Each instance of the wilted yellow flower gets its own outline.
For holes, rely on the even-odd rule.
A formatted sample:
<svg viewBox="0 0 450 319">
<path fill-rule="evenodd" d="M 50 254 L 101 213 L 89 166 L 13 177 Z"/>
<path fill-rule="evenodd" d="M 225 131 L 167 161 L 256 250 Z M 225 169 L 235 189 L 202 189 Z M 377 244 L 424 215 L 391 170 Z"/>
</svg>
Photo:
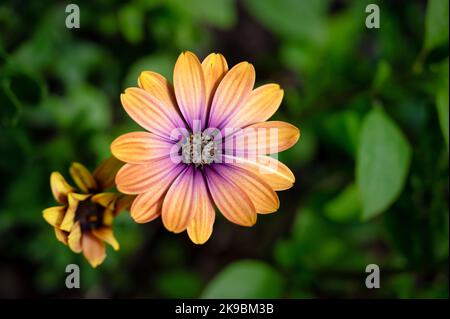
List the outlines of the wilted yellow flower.
<svg viewBox="0 0 450 319">
<path fill-rule="evenodd" d="M 114 185 L 114 177 L 117 171 L 123 164 L 112 156 L 102 163 L 92 174 L 80 163 L 72 163 L 69 172 L 78 188 L 70 186 L 59 172 L 53 172 L 49 178 L 54 199 L 62 205 L 48 208 L 43 211 L 43 218 L 54 227 L 56 238 L 63 243 L 69 246 L 72 251 L 76 253 L 82 252 L 90 264 L 95 267 L 102 263 L 106 256 L 104 242 L 110 244 L 115 250 L 119 250 L 119 244 L 113 234 L 112 225 L 114 217 L 121 211 L 129 207 L 132 198 L 115 192 L 104 192 Z"/>
</svg>

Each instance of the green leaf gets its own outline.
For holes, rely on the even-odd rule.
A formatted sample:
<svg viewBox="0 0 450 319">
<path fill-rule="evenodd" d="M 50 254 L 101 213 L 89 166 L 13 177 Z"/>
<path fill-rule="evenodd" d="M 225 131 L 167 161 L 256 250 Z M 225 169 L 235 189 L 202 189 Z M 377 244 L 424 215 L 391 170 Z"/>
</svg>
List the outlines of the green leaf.
<svg viewBox="0 0 450 319">
<path fill-rule="evenodd" d="M 425 48 L 429 50 L 433 49 L 448 42 L 449 32 L 449 2 L 446 0 L 429 0 L 425 20 Z"/>
<path fill-rule="evenodd" d="M 438 112 L 439 120 L 442 132 L 444 136 L 445 141 L 447 145 L 447 151 L 449 148 L 449 91 L 448 86 L 447 88 L 443 88 L 438 91 L 437 93 L 436 100 L 436 104 Z"/>
<path fill-rule="evenodd" d="M 135 5 L 131 4 L 132 5 L 127 5 L 120 9 L 118 13 L 119 25 L 124 36 L 130 43 L 134 44 L 139 43 L 142 39 L 144 34 L 143 31 L 143 25 L 144 19 L 143 10 L 139 7 Z"/>
<path fill-rule="evenodd" d="M 348 186 L 331 201 L 325 206 L 325 215 L 332 220 L 341 222 L 350 221 L 356 219 L 359 215 L 361 211 L 361 204 L 358 189 L 356 185 L 352 183 Z"/>
<path fill-rule="evenodd" d="M 235 262 L 228 266 L 213 279 L 208 285 L 202 294 L 202 298 L 281 298 L 283 290 L 283 280 L 279 273 L 266 263 L 254 260 L 245 260 Z"/>
<path fill-rule="evenodd" d="M 372 88 L 376 91 L 380 90 L 386 83 L 390 78 L 392 74 L 392 70 L 390 65 L 387 61 L 383 60 L 378 63 L 378 64 L 376 72 L 373 81 Z"/>
<path fill-rule="evenodd" d="M 409 169 L 411 157 L 411 147 L 401 131 L 393 121 L 380 109 L 373 109 L 366 117 L 363 123 L 357 157 L 356 170 L 356 174 L 357 184 L 360 192 L 363 208 L 363 213 L 362 217 L 366 220 L 379 214 L 385 210 L 394 202 L 401 192 L 404 186 Z"/>
<path fill-rule="evenodd" d="M 449 148 L 449 62 L 447 58 L 439 67 L 440 68 L 438 76 L 438 86 L 436 94 L 436 104 L 440 125 L 445 141 L 447 145 L 447 151 Z"/>
</svg>

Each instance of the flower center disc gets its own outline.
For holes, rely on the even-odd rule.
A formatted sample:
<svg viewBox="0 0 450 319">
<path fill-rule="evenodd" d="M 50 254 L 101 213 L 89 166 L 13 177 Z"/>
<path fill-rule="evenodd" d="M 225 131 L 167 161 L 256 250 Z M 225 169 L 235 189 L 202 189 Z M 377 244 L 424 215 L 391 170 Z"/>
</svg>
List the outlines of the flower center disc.
<svg viewBox="0 0 450 319">
<path fill-rule="evenodd" d="M 194 133 L 184 140 L 182 144 L 182 162 L 188 164 L 194 164 L 198 167 L 207 164 L 211 164 L 215 159 L 217 155 L 217 142 L 214 141 L 214 136 L 209 135 L 205 133 Z"/>
<path fill-rule="evenodd" d="M 103 217 L 105 208 L 98 204 L 94 203 L 89 200 L 79 202 L 76 212 L 76 216 L 75 219 L 80 222 L 80 226 L 83 231 L 95 229 L 99 228 L 103 226 Z"/>
</svg>

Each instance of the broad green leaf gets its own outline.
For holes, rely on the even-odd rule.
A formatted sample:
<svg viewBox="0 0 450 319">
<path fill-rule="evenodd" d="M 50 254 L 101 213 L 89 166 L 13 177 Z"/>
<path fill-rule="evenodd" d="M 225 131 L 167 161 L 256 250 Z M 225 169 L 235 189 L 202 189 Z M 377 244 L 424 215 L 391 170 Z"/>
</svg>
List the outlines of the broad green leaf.
<svg viewBox="0 0 450 319">
<path fill-rule="evenodd" d="M 449 1 L 445 0 L 429 0 L 425 19 L 425 48 L 429 50 L 433 49 L 448 42 L 449 32 Z"/>
<path fill-rule="evenodd" d="M 325 215 L 332 220 L 342 222 L 354 220 L 358 217 L 361 211 L 361 204 L 358 189 L 356 185 L 352 183 L 348 186 L 332 200 L 325 206 Z"/>
<path fill-rule="evenodd" d="M 254 260 L 244 260 L 235 262 L 228 266 L 221 272 L 208 284 L 201 297 L 204 298 L 223 298 L 227 299 L 232 298 L 281 298 L 284 284 L 282 278 L 279 273 L 266 263 Z"/>
<path fill-rule="evenodd" d="M 373 109 L 366 117 L 363 123 L 358 150 L 356 168 L 356 176 L 358 188 L 360 192 L 363 209 L 363 213 L 362 217 L 366 220 L 379 214 L 385 210 L 394 202 L 401 192 L 404 186 L 409 169 L 411 157 L 411 147 L 401 131 L 393 121 L 380 109 Z"/>
</svg>

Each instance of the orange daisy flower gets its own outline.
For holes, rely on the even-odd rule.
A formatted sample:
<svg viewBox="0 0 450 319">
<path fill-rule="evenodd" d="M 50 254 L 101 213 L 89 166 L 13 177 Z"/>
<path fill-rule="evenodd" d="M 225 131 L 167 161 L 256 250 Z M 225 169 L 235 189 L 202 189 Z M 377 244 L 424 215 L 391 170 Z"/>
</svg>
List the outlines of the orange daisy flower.
<svg viewBox="0 0 450 319">
<path fill-rule="evenodd" d="M 212 233 L 216 208 L 231 222 L 244 226 L 255 225 L 257 215 L 275 212 L 279 207 L 279 200 L 275 191 L 289 189 L 295 181 L 293 173 L 284 164 L 266 154 L 277 153 L 293 146 L 300 137 L 300 130 L 289 123 L 278 121 L 266 121 L 276 112 L 283 98 L 283 91 L 278 84 L 266 84 L 254 89 L 255 75 L 254 67 L 249 62 L 241 62 L 229 70 L 225 58 L 220 54 L 212 53 L 201 62 L 192 52 L 182 52 L 174 67 L 173 86 L 160 74 L 149 71 L 142 72 L 138 80 L 139 88 L 128 88 L 121 96 L 122 105 L 129 116 L 147 131 L 124 134 L 116 139 L 111 145 L 112 154 L 126 163 L 116 175 L 116 187 L 125 194 L 137 195 L 131 207 L 131 215 L 136 222 L 143 223 L 151 221 L 161 215 L 164 226 L 175 234 L 186 230 L 191 240 L 197 244 L 205 243 Z"/>
<path fill-rule="evenodd" d="M 43 218 L 54 227 L 56 238 L 69 247 L 73 252 L 78 253 L 82 252 L 90 264 L 95 267 L 102 263 L 106 256 L 104 242 L 109 243 L 115 250 L 119 250 L 119 244 L 113 234 L 112 226 L 113 220 L 118 213 L 130 206 L 132 197 L 114 192 L 103 192 L 114 185 L 114 177 L 117 171 L 123 164 L 112 156 L 100 165 L 92 175 L 81 163 L 73 163 L 69 171 L 78 189 L 70 186 L 59 172 L 52 172 L 50 179 L 51 187 L 55 200 L 62 205 L 48 208 L 43 211 Z"/>
</svg>

